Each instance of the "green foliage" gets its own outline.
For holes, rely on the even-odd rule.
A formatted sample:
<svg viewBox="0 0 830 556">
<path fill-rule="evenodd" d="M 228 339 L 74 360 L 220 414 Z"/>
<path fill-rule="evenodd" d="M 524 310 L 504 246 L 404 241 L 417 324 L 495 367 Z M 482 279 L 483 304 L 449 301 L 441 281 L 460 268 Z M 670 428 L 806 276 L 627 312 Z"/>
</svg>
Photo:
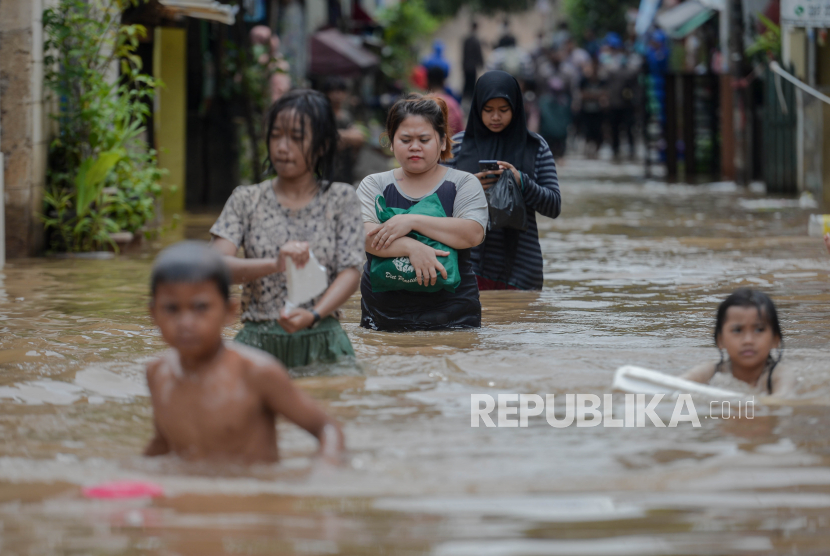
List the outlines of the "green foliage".
<svg viewBox="0 0 830 556">
<path fill-rule="evenodd" d="M 597 38 L 601 38 L 607 33 L 612 31 L 624 35 L 626 28 L 626 22 L 625 15 L 628 8 L 639 3 L 631 0 L 563 0 L 563 6 L 571 33 L 577 42 L 581 41 L 585 35 L 586 31 L 592 31 Z"/>
<path fill-rule="evenodd" d="M 408 78 L 413 68 L 418 62 L 418 56 L 421 44 L 431 36 L 438 26 L 439 21 L 429 13 L 423 0 L 404 0 L 393 6 L 385 9 L 378 13 L 377 19 L 384 29 L 383 36 L 385 45 L 382 51 L 382 59 L 381 68 L 385 75 L 391 78 L 404 80 Z"/>
<path fill-rule="evenodd" d="M 121 25 L 122 10 L 147 0 L 61 0 L 57 6 L 44 11 L 44 83 L 58 105 L 58 113 L 52 116 L 58 123 L 59 133 L 50 145 L 47 178 L 48 182 L 43 219 L 52 250 L 89 251 L 113 245 L 110 234 L 119 231 L 140 232 L 155 216 L 155 199 L 162 192 L 159 183 L 163 171 L 157 167 L 156 154 L 141 138 L 150 112 L 148 105 L 159 83 L 151 77 L 140 73 L 142 62 L 136 51 L 140 39 L 146 36 L 146 29 L 139 25 Z M 112 70 L 120 67 L 120 77 Z"/>
<path fill-rule="evenodd" d="M 765 28 L 764 32 L 757 36 L 755 40 L 746 50 L 746 55 L 751 58 L 758 56 L 764 58 L 760 61 L 765 62 L 770 58 L 781 60 L 781 55 L 782 47 L 781 28 L 768 18 L 762 14 L 758 14 L 758 18 Z"/>
</svg>

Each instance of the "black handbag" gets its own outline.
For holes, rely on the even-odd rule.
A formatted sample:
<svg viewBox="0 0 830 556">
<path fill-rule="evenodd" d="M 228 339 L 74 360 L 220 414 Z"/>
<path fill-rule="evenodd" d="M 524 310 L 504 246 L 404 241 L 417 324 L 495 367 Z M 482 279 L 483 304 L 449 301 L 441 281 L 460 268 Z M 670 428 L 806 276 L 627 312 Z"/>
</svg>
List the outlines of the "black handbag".
<svg viewBox="0 0 830 556">
<path fill-rule="evenodd" d="M 527 230 L 528 224 L 527 212 L 520 185 L 516 183 L 513 172 L 506 168 L 497 181 L 486 193 L 489 210 L 489 219 L 488 230 L 497 230 L 503 228 L 509 228 L 523 231 Z"/>
</svg>

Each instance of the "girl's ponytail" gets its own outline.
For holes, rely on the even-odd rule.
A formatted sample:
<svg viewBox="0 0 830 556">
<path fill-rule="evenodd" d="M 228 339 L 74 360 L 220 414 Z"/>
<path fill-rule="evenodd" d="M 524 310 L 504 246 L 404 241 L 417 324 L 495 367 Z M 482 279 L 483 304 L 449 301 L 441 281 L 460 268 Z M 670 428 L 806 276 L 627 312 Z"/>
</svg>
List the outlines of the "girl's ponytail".
<svg viewBox="0 0 830 556">
<path fill-rule="evenodd" d="M 429 95 L 425 98 L 432 100 L 438 104 L 442 115 L 442 126 L 439 133 L 443 140 L 445 148 L 441 155 L 441 161 L 443 162 L 451 158 L 452 158 L 452 146 L 454 143 L 450 134 L 449 117 L 449 109 L 447 104 L 444 99 L 436 95 Z"/>
</svg>

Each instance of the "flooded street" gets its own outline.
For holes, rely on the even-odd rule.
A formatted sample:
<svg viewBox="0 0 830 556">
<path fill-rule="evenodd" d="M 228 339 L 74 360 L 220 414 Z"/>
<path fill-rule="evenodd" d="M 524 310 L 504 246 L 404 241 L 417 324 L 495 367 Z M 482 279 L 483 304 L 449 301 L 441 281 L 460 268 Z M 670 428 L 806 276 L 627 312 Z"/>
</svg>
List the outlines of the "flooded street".
<svg viewBox="0 0 830 556">
<path fill-rule="evenodd" d="M 539 221 L 546 269 L 543 292 L 483 292 L 483 329 L 473 331 L 391 334 L 360 329 L 358 296 L 346 304 L 344 326 L 354 344 L 361 370 L 345 366 L 297 382 L 345 425 L 349 462 L 339 470 L 318 466 L 312 457 L 317 441 L 291 424 L 279 423 L 282 464 L 251 469 L 213 469 L 162 458 L 148 461 L 138 455 L 151 436 L 152 414 L 143 381 L 143 363 L 165 347 L 147 314 L 148 280 L 154 252 L 106 260 L 50 259 L 11 261 L 0 275 L 0 431 L 0 554 L 255 554 L 432 555 L 436 556 L 826 554 L 830 536 L 830 260 L 819 239 L 806 237 L 808 210 L 770 205 L 770 199 L 727 184 L 693 186 L 641 181 L 641 167 L 573 160 L 560 170 L 564 205 L 560 219 Z M 712 419 L 701 404 L 701 427 L 655 428 L 551 427 L 539 416 L 525 428 L 470 428 L 470 394 L 609 394 L 615 368 L 628 363 L 674 374 L 718 357 L 711 338 L 717 303 L 740 285 L 763 289 L 776 301 L 785 337 L 784 361 L 797 370 L 802 405 L 756 407 L 754 419 Z M 116 479 L 148 480 L 163 486 L 167 496 L 155 500 L 95 501 L 82 497 L 80 487 Z M 205 239 L 212 217 L 190 217 L 180 235 Z M 673 402 L 657 412 L 670 415 Z"/>
</svg>

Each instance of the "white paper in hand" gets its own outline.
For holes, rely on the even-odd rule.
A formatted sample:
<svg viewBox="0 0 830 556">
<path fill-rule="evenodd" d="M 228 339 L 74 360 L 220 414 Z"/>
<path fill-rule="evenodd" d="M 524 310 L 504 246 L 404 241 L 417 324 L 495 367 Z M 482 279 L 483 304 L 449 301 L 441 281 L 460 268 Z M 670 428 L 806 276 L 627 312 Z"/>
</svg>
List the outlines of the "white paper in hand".
<svg viewBox="0 0 830 556">
<path fill-rule="evenodd" d="M 321 265 L 312 252 L 310 252 L 310 257 L 306 265 L 301 269 L 297 268 L 291 258 L 286 258 L 287 302 L 294 306 L 299 306 L 309 301 L 324 292 L 328 286 L 328 282 L 326 269 Z"/>
</svg>

